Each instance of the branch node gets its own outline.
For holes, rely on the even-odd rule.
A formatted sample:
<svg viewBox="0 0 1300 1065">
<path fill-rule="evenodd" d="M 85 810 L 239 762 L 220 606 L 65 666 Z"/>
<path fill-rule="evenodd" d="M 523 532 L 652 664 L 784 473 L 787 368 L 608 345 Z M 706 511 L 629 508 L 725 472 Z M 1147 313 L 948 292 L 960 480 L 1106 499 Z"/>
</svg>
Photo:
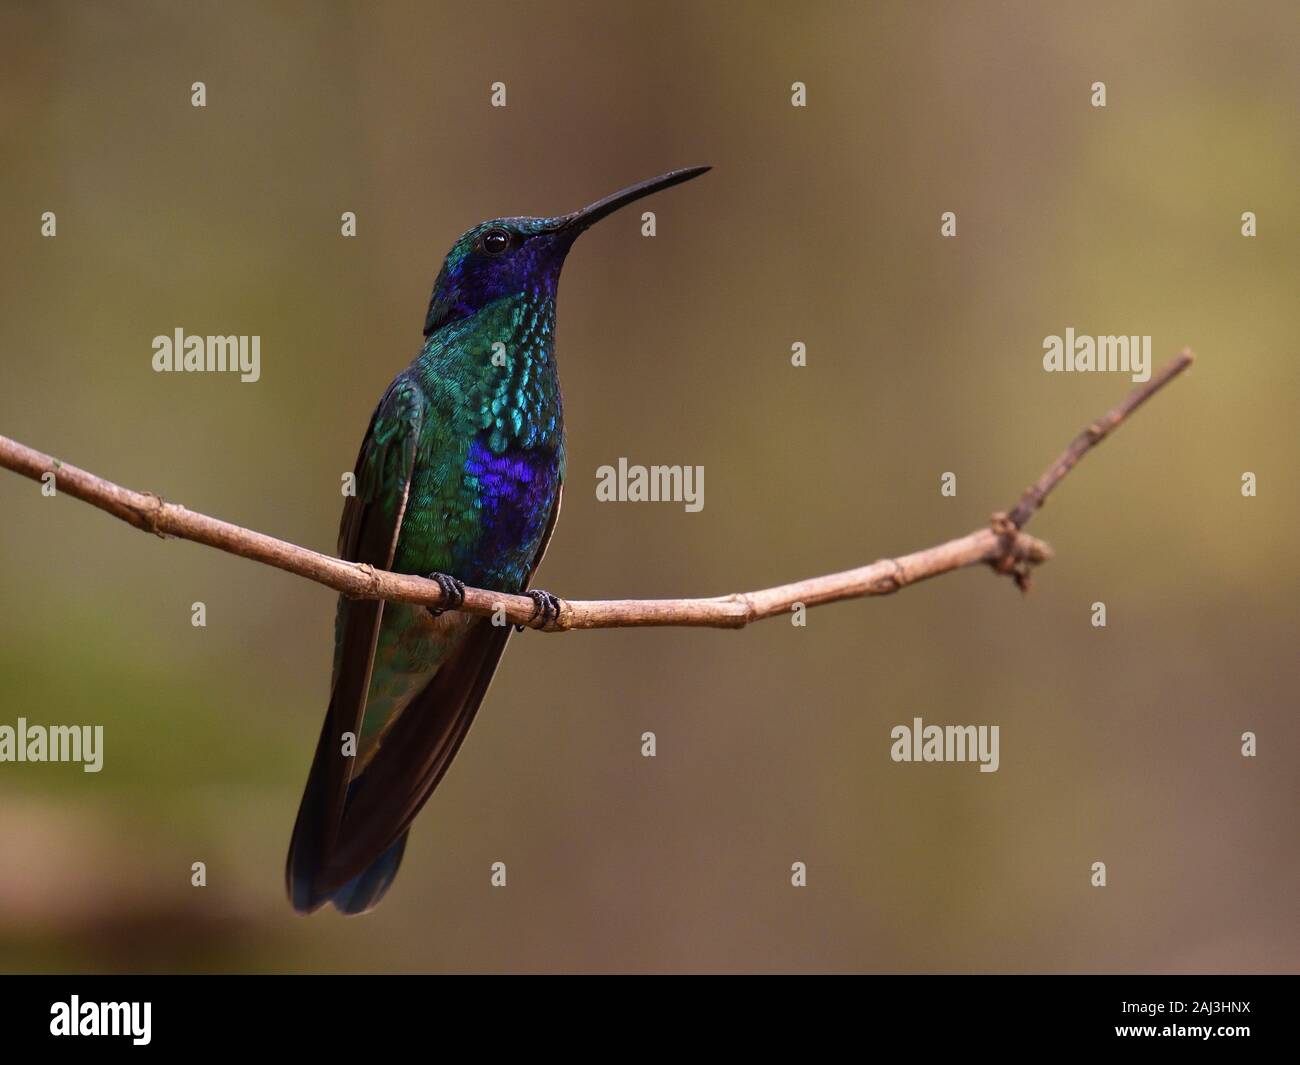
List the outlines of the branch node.
<svg viewBox="0 0 1300 1065">
<path fill-rule="evenodd" d="M 145 531 L 149 532 L 161 539 L 169 538 L 167 533 L 160 528 L 160 521 L 167 505 L 164 499 L 157 493 L 148 490 L 138 493 L 145 497 L 149 502 L 143 506 L 130 505 L 130 509 L 139 519 L 138 527 Z"/>
<path fill-rule="evenodd" d="M 1043 542 L 1022 532 L 1012 517 L 1004 512 L 996 512 L 991 517 L 991 528 L 998 540 L 999 551 L 996 557 L 989 560 L 989 564 L 997 574 L 1010 576 L 1022 593 L 1027 593 L 1032 586 L 1032 567 L 1053 557 L 1051 549 Z"/>
<path fill-rule="evenodd" d="M 871 581 L 871 592 L 875 595 L 886 595 L 895 593 L 907 584 L 906 573 L 896 558 L 878 560 L 874 565 L 889 565 L 893 572 L 878 577 Z"/>
<path fill-rule="evenodd" d="M 365 599 L 383 599 L 379 592 L 381 581 L 379 573 L 372 564 L 363 562 L 353 564 L 365 581 L 370 585 L 366 591 L 350 591 L 343 593 L 350 599 L 358 600 Z"/>
<path fill-rule="evenodd" d="M 729 595 L 723 598 L 740 604 L 744 609 L 744 616 L 732 627 L 743 628 L 760 617 L 759 608 L 750 594 L 742 592 Z"/>
</svg>

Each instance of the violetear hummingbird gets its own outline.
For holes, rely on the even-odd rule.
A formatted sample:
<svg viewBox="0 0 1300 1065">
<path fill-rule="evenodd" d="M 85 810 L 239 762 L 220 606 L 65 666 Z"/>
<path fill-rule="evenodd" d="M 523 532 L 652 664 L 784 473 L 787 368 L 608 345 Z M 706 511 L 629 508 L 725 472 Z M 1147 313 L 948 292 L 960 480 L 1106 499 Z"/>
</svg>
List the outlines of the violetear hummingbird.
<svg viewBox="0 0 1300 1065">
<path fill-rule="evenodd" d="M 434 284 L 419 354 L 391 383 L 373 415 L 355 465 L 355 494 L 344 501 L 338 548 L 341 558 L 438 580 L 451 607 L 459 604 L 465 584 L 512 593 L 526 592 L 557 521 L 565 473 L 565 437 L 555 350 L 555 300 L 561 268 L 575 239 L 592 224 L 639 198 L 691 179 L 710 168 L 679 169 L 620 191 L 576 212 L 549 218 L 513 217 L 490 220 L 467 231 L 454 243 Z M 340 598 L 337 606 L 331 698 L 289 848 L 285 880 L 295 910 L 309 914 L 328 901 L 347 915 L 373 908 L 388 890 L 400 865 L 411 823 L 443 776 L 470 728 L 512 630 L 487 618 L 393 602 Z M 550 620 L 559 602 L 546 592 L 530 591 L 537 613 Z"/>
</svg>

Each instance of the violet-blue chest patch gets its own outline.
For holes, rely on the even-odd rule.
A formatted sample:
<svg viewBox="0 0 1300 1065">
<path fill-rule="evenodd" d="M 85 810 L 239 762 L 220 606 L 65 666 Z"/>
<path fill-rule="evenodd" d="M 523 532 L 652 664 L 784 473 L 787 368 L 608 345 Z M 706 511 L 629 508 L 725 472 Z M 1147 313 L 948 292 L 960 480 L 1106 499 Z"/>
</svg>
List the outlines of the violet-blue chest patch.
<svg viewBox="0 0 1300 1065">
<path fill-rule="evenodd" d="M 475 572 L 475 580 L 492 580 L 492 586 L 518 587 L 526 576 L 536 556 L 559 486 L 559 459 L 552 449 L 509 449 L 496 454 L 481 435 L 473 439 L 464 467 L 466 479 L 471 484 L 480 514 L 480 533 L 471 549 L 466 568 Z"/>
</svg>

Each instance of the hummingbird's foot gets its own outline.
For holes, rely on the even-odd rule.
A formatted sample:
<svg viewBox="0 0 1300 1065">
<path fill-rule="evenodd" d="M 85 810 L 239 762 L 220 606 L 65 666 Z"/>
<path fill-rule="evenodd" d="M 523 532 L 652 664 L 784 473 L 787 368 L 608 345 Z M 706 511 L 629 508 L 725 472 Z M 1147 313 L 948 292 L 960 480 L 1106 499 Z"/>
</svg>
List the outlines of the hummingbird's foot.
<svg viewBox="0 0 1300 1065">
<path fill-rule="evenodd" d="M 539 590 L 529 590 L 526 594 L 534 601 L 533 620 L 540 615 L 543 623 L 538 627 L 542 629 L 546 628 L 559 617 L 561 610 L 561 604 L 559 599 L 550 592 Z M 528 626 L 521 624 L 516 624 L 515 628 L 517 632 L 521 632 Z"/>
<path fill-rule="evenodd" d="M 446 605 L 440 608 L 425 607 L 433 617 L 440 617 L 447 609 L 459 609 L 464 603 L 465 586 L 463 582 L 449 575 L 439 572 L 435 572 L 428 575 L 428 579 L 435 581 L 441 589 Z"/>
</svg>

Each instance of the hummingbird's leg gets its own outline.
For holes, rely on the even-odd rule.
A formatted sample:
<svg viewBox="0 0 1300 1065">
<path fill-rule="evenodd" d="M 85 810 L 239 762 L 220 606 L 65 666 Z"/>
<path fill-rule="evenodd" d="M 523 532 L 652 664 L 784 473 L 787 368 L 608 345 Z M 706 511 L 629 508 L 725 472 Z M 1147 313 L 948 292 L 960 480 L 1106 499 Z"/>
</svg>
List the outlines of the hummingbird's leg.
<svg viewBox="0 0 1300 1065">
<path fill-rule="evenodd" d="M 534 607 L 533 618 L 542 617 L 542 623 L 540 627 L 544 629 L 559 617 L 561 610 L 560 600 L 550 592 L 539 590 L 529 590 L 525 594 L 534 601 Z M 521 624 L 515 624 L 515 631 L 522 632 L 527 626 Z"/>
<path fill-rule="evenodd" d="M 435 572 L 428 575 L 427 579 L 433 580 L 439 585 L 447 605 L 441 608 L 425 607 L 434 618 L 440 616 L 448 609 L 457 609 L 463 605 L 465 588 L 464 583 L 449 575 L 439 572 Z"/>
</svg>

